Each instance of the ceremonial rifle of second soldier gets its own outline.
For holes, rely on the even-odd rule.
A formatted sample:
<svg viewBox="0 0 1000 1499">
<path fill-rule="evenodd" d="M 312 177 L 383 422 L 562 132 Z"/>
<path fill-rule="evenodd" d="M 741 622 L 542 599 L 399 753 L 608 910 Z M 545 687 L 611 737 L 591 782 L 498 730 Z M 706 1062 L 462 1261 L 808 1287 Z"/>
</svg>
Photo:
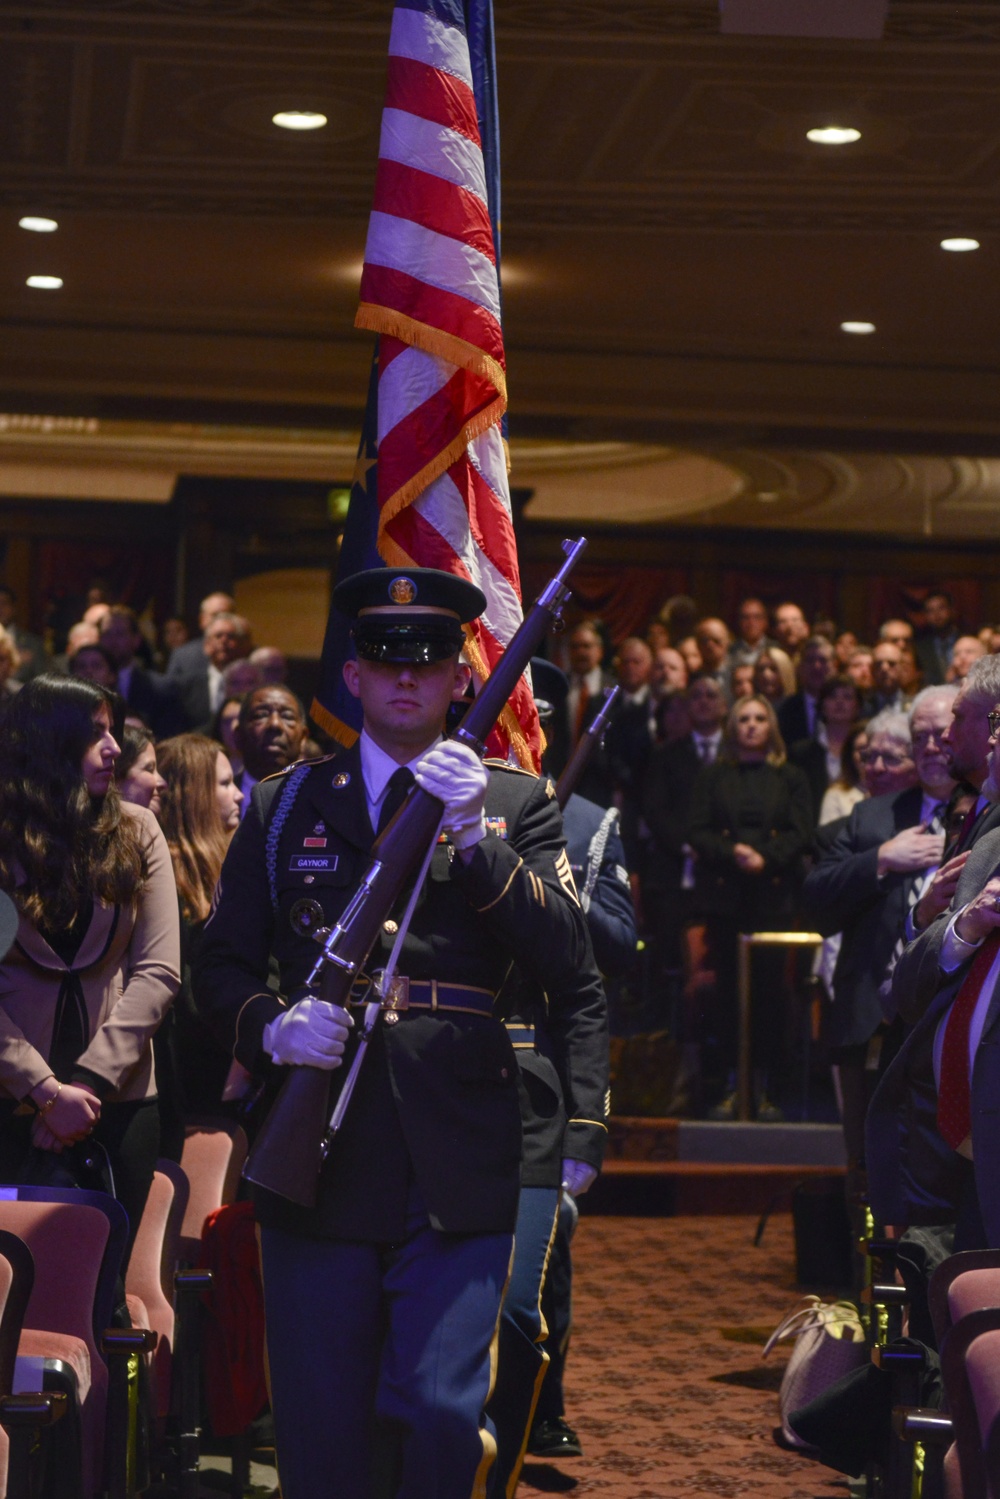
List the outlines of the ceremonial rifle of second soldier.
<svg viewBox="0 0 1000 1499">
<path fill-rule="evenodd" d="M 346 1008 L 383 923 L 409 880 L 437 841 L 442 815 L 442 801 L 415 785 L 403 805 L 372 846 L 373 857 L 350 904 L 334 928 L 321 928 L 313 933 L 322 949 L 300 999 L 309 996 L 318 980 L 321 1000 Z M 250 1182 L 307 1207 L 316 1205 L 319 1169 L 344 1111 L 337 1109 L 328 1124 L 331 1072 L 307 1065 L 292 1067 L 271 1110 L 261 1127 L 243 1173 Z M 586 546 L 585 538 L 561 544 L 567 560 L 539 595 L 453 736 L 481 756 L 485 751 L 485 741 L 519 679 L 554 620 L 559 620 L 569 594 L 565 580 Z M 359 1039 L 360 1055 L 382 1008 L 404 1007 L 405 1002 L 392 987 L 368 1004 Z M 357 1062 L 347 1077 L 357 1076 Z"/>
<path fill-rule="evenodd" d="M 591 759 L 599 747 L 608 723 L 610 712 L 621 691 L 620 684 L 606 690 L 604 701 L 597 715 L 581 734 L 577 744 L 556 785 L 556 798 L 560 811 L 564 810 Z"/>
</svg>

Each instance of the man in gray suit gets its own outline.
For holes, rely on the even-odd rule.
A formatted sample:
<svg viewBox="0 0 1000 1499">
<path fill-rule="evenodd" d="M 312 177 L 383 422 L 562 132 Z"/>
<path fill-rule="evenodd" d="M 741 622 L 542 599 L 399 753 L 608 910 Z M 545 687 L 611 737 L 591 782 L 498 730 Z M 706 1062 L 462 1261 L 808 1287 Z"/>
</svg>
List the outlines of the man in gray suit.
<svg viewBox="0 0 1000 1499">
<path fill-rule="evenodd" d="M 960 873 L 953 901 L 903 953 L 893 974 L 892 999 L 901 1017 L 914 1026 L 875 1092 L 867 1122 L 867 1158 L 872 1209 L 880 1223 L 905 1224 L 956 1222 L 955 1250 L 1000 1246 L 1000 938 L 1000 829 L 993 829 L 976 840 Z M 989 769 L 982 789 L 991 802 L 1000 804 L 1000 710 L 990 712 Z"/>
</svg>

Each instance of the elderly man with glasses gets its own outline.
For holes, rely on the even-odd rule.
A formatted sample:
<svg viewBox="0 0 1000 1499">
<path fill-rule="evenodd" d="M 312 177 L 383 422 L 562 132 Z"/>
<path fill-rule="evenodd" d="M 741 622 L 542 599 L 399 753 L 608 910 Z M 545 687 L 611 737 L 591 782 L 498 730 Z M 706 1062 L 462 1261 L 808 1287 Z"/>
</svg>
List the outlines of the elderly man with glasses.
<svg viewBox="0 0 1000 1499">
<path fill-rule="evenodd" d="M 956 690 L 940 687 L 926 690 L 916 698 L 911 716 L 886 710 L 870 721 L 865 759 L 870 798 L 858 804 L 846 820 L 820 832 L 818 860 L 805 881 L 803 897 L 805 919 L 825 936 L 844 933 L 833 979 L 834 1001 L 828 1016 L 828 1037 L 839 1080 L 849 1170 L 857 1180 L 864 1169 L 864 1119 L 877 1076 L 886 1022 L 879 993 L 903 936 L 906 918 L 942 863 L 946 809 L 954 785 L 943 743 Z M 941 890 L 939 910 L 950 900 L 952 887 Z"/>
</svg>

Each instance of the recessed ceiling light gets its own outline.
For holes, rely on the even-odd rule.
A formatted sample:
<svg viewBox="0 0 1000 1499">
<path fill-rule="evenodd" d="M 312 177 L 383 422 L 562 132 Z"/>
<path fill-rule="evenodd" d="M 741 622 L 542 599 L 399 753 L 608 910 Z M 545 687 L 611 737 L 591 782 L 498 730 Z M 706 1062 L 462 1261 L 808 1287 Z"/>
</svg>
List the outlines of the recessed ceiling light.
<svg viewBox="0 0 1000 1499">
<path fill-rule="evenodd" d="M 876 328 L 873 323 L 865 321 L 845 321 L 840 324 L 841 331 L 849 334 L 862 335 L 867 335 L 875 332 Z"/>
<path fill-rule="evenodd" d="M 940 243 L 940 247 L 944 250 L 957 253 L 977 250 L 980 246 L 980 242 L 974 238 L 960 237 L 944 238 Z"/>
<path fill-rule="evenodd" d="M 58 223 L 53 219 L 45 217 L 27 215 L 19 219 L 19 227 L 27 231 L 43 233 L 55 232 L 58 228 Z"/>
<path fill-rule="evenodd" d="M 29 287 L 37 289 L 49 289 L 54 290 L 62 288 L 64 284 L 62 278 L 48 275 L 33 275 L 28 277 L 26 283 Z"/>
<path fill-rule="evenodd" d="M 272 118 L 272 123 L 280 128 L 298 131 L 308 131 L 321 128 L 328 123 L 327 116 L 319 112 L 302 110 L 288 110 L 276 113 Z"/>
<path fill-rule="evenodd" d="M 854 127 L 841 127 L 831 126 L 812 128 L 806 132 L 808 140 L 815 143 L 827 145 L 843 145 L 858 141 L 861 137 L 861 132 Z"/>
</svg>

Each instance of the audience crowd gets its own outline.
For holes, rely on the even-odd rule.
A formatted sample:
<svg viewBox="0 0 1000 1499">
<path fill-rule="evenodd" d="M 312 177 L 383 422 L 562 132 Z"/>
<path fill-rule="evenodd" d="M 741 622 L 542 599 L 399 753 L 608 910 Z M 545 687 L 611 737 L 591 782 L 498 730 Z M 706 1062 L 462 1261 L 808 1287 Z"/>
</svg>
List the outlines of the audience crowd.
<svg viewBox="0 0 1000 1499">
<path fill-rule="evenodd" d="M 567 687 L 547 722 L 546 771 L 558 777 L 615 685 L 620 689 L 603 736 L 574 789 L 597 807 L 616 810 L 639 940 L 631 972 L 609 981 L 613 1029 L 669 1033 L 677 1064 L 658 1113 L 736 1117 L 740 934 L 815 932 L 816 944 L 760 944 L 751 969 L 750 1039 L 755 1117 L 764 1123 L 784 1118 L 804 1040 L 829 1058 L 853 1181 L 867 1181 L 875 1221 L 891 1225 L 955 1223 L 954 1248 L 1000 1247 L 1000 1204 L 992 1164 L 999 1079 L 992 1079 L 1000 989 L 1000 626 L 963 633 L 947 593 L 929 593 L 920 619 L 885 619 L 870 643 L 793 603 L 744 599 L 731 625 L 685 599 L 670 599 L 644 635 L 613 642 L 600 619 L 579 622 L 566 640 Z M 3 1124 L 0 1155 L 3 1180 L 27 1180 L 33 1153 L 94 1133 L 135 1223 L 158 1155 L 179 1159 L 185 1124 L 246 1095 L 249 1077 L 212 1038 L 191 1001 L 190 975 L 227 847 L 258 781 L 317 750 L 281 651 L 254 643 L 251 625 L 223 592 L 202 601 L 197 638 L 171 619 L 154 645 L 127 606 L 93 598 L 57 656 L 16 624 L 16 597 L 0 588 L 0 801 L 8 803 L 0 885 L 21 887 L 22 937 L 1 966 L 25 1002 L 0 1040 Z M 68 1059 L 63 1084 L 32 1062 L 42 1049 Z M 111 1007 L 124 1019 L 117 1032 L 101 1023 Z M 102 1052 L 83 1044 L 100 1030 Z"/>
<path fill-rule="evenodd" d="M 860 1166 L 867 1102 L 906 1033 L 890 978 L 901 947 L 948 910 L 969 847 L 1000 820 L 987 777 L 993 744 L 988 715 L 1000 706 L 1000 642 L 992 625 L 963 634 L 949 595 L 932 591 L 919 619 L 885 619 L 870 643 L 789 601 L 769 610 L 758 597 L 743 600 L 732 622 L 700 614 L 690 599 L 671 599 L 645 633 L 612 646 L 599 619 L 579 623 L 566 644 L 570 681 L 565 721 L 551 736 L 550 767 L 558 772 L 615 681 L 622 688 L 601 748 L 579 789 L 594 802 L 618 808 L 641 937 L 638 969 L 611 1005 L 618 1028 L 668 1032 L 676 1042 L 677 1071 L 658 1112 L 735 1117 L 738 1026 L 738 937 L 745 932 L 812 931 L 825 939 L 813 963 L 775 943 L 754 948 L 751 973 L 753 1091 L 757 1119 L 780 1120 L 808 1044 L 815 1055 L 829 1055 L 851 1160 Z"/>
</svg>

